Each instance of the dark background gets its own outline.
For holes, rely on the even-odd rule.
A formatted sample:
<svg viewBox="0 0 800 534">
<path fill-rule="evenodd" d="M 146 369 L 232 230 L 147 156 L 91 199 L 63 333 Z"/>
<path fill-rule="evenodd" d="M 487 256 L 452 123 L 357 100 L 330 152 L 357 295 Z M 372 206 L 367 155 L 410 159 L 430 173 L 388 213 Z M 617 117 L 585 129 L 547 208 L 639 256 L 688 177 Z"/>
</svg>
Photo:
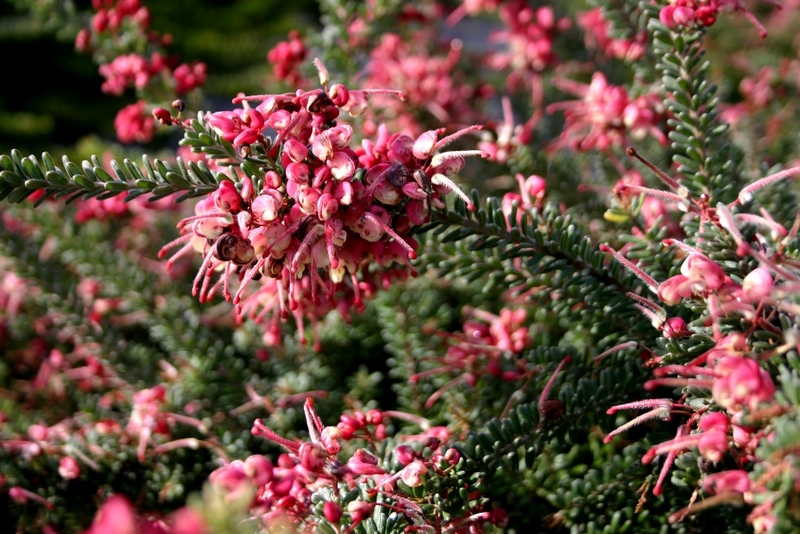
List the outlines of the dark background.
<svg viewBox="0 0 800 534">
<path fill-rule="evenodd" d="M 25 1 L 0 0 L 0 153 L 7 153 L 14 147 L 26 154 L 37 154 L 44 150 L 69 149 L 90 133 L 114 141 L 113 120 L 118 110 L 136 99 L 131 89 L 120 97 L 105 95 L 100 90 L 102 79 L 90 54 L 77 52 L 74 47 L 76 28 L 50 10 L 45 17 L 44 11 L 28 5 L 63 5 L 63 0 Z M 272 0 L 238 0 L 223 2 L 207 0 L 145 2 L 151 13 L 150 29 L 174 37 L 168 50 L 183 62 L 204 61 L 208 68 L 208 80 L 203 89 L 207 100 L 229 99 L 239 91 L 252 92 L 262 91 L 264 79 L 270 71 L 266 61 L 266 52 L 279 41 L 285 39 L 290 29 L 296 28 L 306 35 L 318 26 L 318 7 L 313 0 L 276 1 Z M 91 1 L 73 2 L 77 9 L 90 15 Z"/>
</svg>

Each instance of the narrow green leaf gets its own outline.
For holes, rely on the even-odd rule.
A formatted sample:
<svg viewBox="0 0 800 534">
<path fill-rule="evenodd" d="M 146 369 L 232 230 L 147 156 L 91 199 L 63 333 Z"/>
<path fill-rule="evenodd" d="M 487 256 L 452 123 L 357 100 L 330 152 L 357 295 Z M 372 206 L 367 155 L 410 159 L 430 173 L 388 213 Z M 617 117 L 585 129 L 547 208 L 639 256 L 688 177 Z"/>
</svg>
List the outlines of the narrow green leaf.
<svg viewBox="0 0 800 534">
<path fill-rule="evenodd" d="M 130 160 L 126 158 L 123 163 L 133 179 L 134 180 L 145 179 L 144 173 L 142 171 L 135 163 Z"/>
<path fill-rule="evenodd" d="M 160 185 L 156 187 L 152 190 L 152 195 L 156 198 L 166 196 L 170 194 L 175 192 L 175 188 L 172 185 L 166 184 L 164 185 Z"/>
<path fill-rule="evenodd" d="M 56 168 L 53 170 L 48 170 L 45 174 L 46 180 L 52 184 L 63 186 L 70 184 L 69 180 L 63 173 L 60 169 Z"/>
<path fill-rule="evenodd" d="M 25 181 L 25 188 L 32 190 L 36 190 L 43 189 L 51 185 L 47 180 L 41 179 L 29 179 Z"/>
<path fill-rule="evenodd" d="M 86 176 L 94 182 L 99 181 L 90 162 L 84 159 L 81 163 L 82 170 L 84 175 Z"/>
<path fill-rule="evenodd" d="M 7 198 L 8 202 L 13 203 L 19 203 L 26 199 L 29 196 L 34 193 L 34 190 L 29 189 L 25 188 L 17 188 L 10 193 Z"/>
<path fill-rule="evenodd" d="M 40 179 L 44 180 L 44 174 L 39 166 L 38 162 L 32 157 L 27 157 L 22 160 L 22 167 L 25 173 L 29 178 Z"/>
<path fill-rule="evenodd" d="M 193 185 L 184 178 L 184 177 L 177 173 L 172 171 L 168 171 L 164 176 L 166 181 L 177 189 L 187 189 Z"/>
<path fill-rule="evenodd" d="M 100 166 L 96 166 L 93 170 L 98 179 L 103 182 L 108 182 L 114 180 L 113 176 Z"/>
<path fill-rule="evenodd" d="M 116 160 L 111 160 L 111 167 L 118 179 L 124 181 L 128 182 L 132 181 L 128 174 L 120 163 Z"/>
<path fill-rule="evenodd" d="M 109 181 L 104 184 L 105 190 L 113 192 L 118 193 L 126 191 L 131 189 L 131 185 L 125 182 L 115 181 Z"/>
<path fill-rule="evenodd" d="M 15 166 L 13 161 L 8 155 L 2 154 L 4 155 L 0 155 L 0 169 L 11 172 L 15 170 Z"/>
<path fill-rule="evenodd" d="M 25 180 L 23 177 L 16 173 L 8 170 L 0 171 L 0 179 L 9 185 L 15 187 L 19 187 L 24 186 Z"/>
<path fill-rule="evenodd" d="M 51 155 L 47 152 L 42 152 L 42 160 L 45 167 L 48 171 L 52 171 L 56 170 L 55 163 Z"/>
<path fill-rule="evenodd" d="M 73 174 L 72 178 L 75 184 L 79 186 L 85 190 L 93 190 L 97 188 L 97 185 L 91 180 L 85 176 L 81 174 Z"/>
<path fill-rule="evenodd" d="M 141 180 L 136 180 L 135 183 L 136 187 L 147 190 L 151 190 L 159 185 L 155 182 L 148 180 L 143 179 Z"/>
</svg>

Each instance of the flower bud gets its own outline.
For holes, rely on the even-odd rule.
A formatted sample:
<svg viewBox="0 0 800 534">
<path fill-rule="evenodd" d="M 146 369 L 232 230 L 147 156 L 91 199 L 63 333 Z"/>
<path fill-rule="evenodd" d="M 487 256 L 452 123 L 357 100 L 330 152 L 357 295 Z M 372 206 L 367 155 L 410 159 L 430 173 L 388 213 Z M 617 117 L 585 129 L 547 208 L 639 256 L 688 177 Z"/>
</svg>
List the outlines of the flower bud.
<svg viewBox="0 0 800 534">
<path fill-rule="evenodd" d="M 411 488 L 421 486 L 424 482 L 423 477 L 427 474 L 428 470 L 424 463 L 418 460 L 416 460 L 401 470 L 401 480 Z"/>
<path fill-rule="evenodd" d="M 677 304 L 686 298 L 692 295 L 689 279 L 683 275 L 675 275 L 660 284 L 658 288 L 658 296 L 666 305 L 673 305 Z"/>
<path fill-rule="evenodd" d="M 300 445 L 299 454 L 301 465 L 306 469 L 312 472 L 319 472 L 325 464 L 327 453 L 320 444 L 307 442 Z"/>
<path fill-rule="evenodd" d="M 283 184 L 282 180 L 280 176 L 276 171 L 270 170 L 265 173 L 264 182 L 264 187 L 267 188 L 276 189 L 280 188 Z"/>
<path fill-rule="evenodd" d="M 769 270 L 763 267 L 758 267 L 749 273 L 742 282 L 742 287 L 743 299 L 749 302 L 756 302 L 767 298 L 771 293 L 774 282 Z"/>
<path fill-rule="evenodd" d="M 289 157 L 290 160 L 295 163 L 302 163 L 307 158 L 308 152 L 308 147 L 303 143 L 290 137 L 283 145 L 283 154 Z"/>
<path fill-rule="evenodd" d="M 704 489 L 711 494 L 720 494 L 729 492 L 744 493 L 750 490 L 751 484 L 747 471 L 741 470 L 730 470 L 717 473 L 710 474 L 706 476 L 703 482 Z"/>
<path fill-rule="evenodd" d="M 283 199 L 281 193 L 271 188 L 255 198 L 251 205 L 251 211 L 257 220 L 257 222 L 268 222 L 276 219 L 283 204 Z"/>
<path fill-rule="evenodd" d="M 334 523 L 338 523 L 341 518 L 343 514 L 343 510 L 341 506 L 337 503 L 330 501 L 326 501 L 323 506 L 323 513 L 325 517 L 329 522 Z"/>
<path fill-rule="evenodd" d="M 321 442 L 326 452 L 330 455 L 336 455 L 341 451 L 342 447 L 340 441 L 342 438 L 342 433 L 340 428 L 328 426 L 323 429 L 321 433 Z"/>
<path fill-rule="evenodd" d="M 698 444 L 698 449 L 701 455 L 708 460 L 716 463 L 720 461 L 728 449 L 728 439 L 727 434 L 717 429 L 711 429 L 701 435 Z"/>
<path fill-rule="evenodd" d="M 355 524 L 364 520 L 371 516 L 373 507 L 372 503 L 356 500 L 350 502 L 347 507 L 348 511 L 350 514 L 352 523 Z"/>
<path fill-rule="evenodd" d="M 71 457 L 67 456 L 61 458 L 59 464 L 58 473 L 65 479 L 73 479 L 77 478 L 80 474 L 81 470 L 79 465 L 75 459 Z"/>
<path fill-rule="evenodd" d="M 454 448 L 450 448 L 445 452 L 444 457 L 446 461 L 452 465 L 457 465 L 461 458 L 460 452 Z"/>
<path fill-rule="evenodd" d="M 332 216 L 336 214 L 338 210 L 338 203 L 335 197 L 329 193 L 324 193 L 318 198 L 316 209 L 316 213 L 320 220 L 325 221 L 329 220 Z"/>
<path fill-rule="evenodd" d="M 291 162 L 285 169 L 287 179 L 291 180 L 299 184 L 306 184 L 309 180 L 309 169 L 307 165 L 303 163 L 299 163 Z"/>
<path fill-rule="evenodd" d="M 417 454 L 411 446 L 405 445 L 399 445 L 394 452 L 395 456 L 400 463 L 405 466 L 409 465 L 413 461 L 417 458 Z"/>
<path fill-rule="evenodd" d="M 433 153 L 435 144 L 438 138 L 438 132 L 434 130 L 430 130 L 421 134 L 414 142 L 412 148 L 413 156 L 419 160 L 427 160 Z"/>
<path fill-rule="evenodd" d="M 253 482 L 256 486 L 261 487 L 267 484 L 272 480 L 273 472 L 273 463 L 265 456 L 256 454 L 249 457 L 244 461 L 246 473 L 250 476 Z"/>
<path fill-rule="evenodd" d="M 720 288 L 725 282 L 726 276 L 723 270 L 718 264 L 704 256 L 699 254 L 691 254 L 684 262 L 681 267 L 681 273 L 693 282 L 702 281 L 703 288 L 710 291 L 714 291 Z"/>
<path fill-rule="evenodd" d="M 350 96 L 349 91 L 345 85 L 339 84 L 335 84 L 330 87 L 328 92 L 328 96 L 330 97 L 332 102 L 337 106 L 342 106 L 346 105 L 348 101 Z"/>
<path fill-rule="evenodd" d="M 227 180 L 223 180 L 219 185 L 219 187 L 212 195 L 215 207 L 222 211 L 237 211 L 241 210 L 241 199 L 233 183 Z"/>
</svg>

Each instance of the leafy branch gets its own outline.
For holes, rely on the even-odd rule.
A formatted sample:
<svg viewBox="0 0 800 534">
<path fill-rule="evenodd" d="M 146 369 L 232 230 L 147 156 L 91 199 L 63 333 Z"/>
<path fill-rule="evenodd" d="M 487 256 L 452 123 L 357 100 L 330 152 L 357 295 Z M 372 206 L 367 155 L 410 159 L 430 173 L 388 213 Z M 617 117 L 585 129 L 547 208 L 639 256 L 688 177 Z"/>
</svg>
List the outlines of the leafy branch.
<svg viewBox="0 0 800 534">
<path fill-rule="evenodd" d="M 677 171 L 689 178 L 683 182 L 693 196 L 709 195 L 711 205 L 721 202 L 728 203 L 735 199 L 738 174 L 736 168 L 741 160 L 741 153 L 728 142 L 725 135 L 728 125 L 719 121 L 717 87 L 709 78 L 710 61 L 704 59 L 703 30 L 670 30 L 655 17 L 649 21 L 649 28 L 652 33 L 655 52 L 660 59 L 656 66 L 661 73 L 663 86 L 666 93 L 665 104 L 673 116 L 667 123 L 674 129 L 668 133 L 674 150 L 673 161 L 679 165 Z"/>
<path fill-rule="evenodd" d="M 462 276 L 472 280 L 482 277 L 487 280 L 485 291 L 495 287 L 512 287 L 518 294 L 534 289 L 536 294 L 554 315 L 581 309 L 582 324 L 591 329 L 593 339 L 601 339 L 604 335 L 601 331 L 614 322 L 638 339 L 647 339 L 652 333 L 651 328 L 635 308 L 627 293 L 640 293 L 642 284 L 615 262 L 608 263 L 608 257 L 590 237 L 584 234 L 569 214 L 564 214 L 554 205 L 528 211 L 515 208 L 508 214 L 504 213 L 498 199 L 490 197 L 485 207 L 469 213 L 461 202 L 457 203 L 453 210 L 436 214 L 433 235 L 440 235 L 441 246 L 430 247 L 424 256 L 425 260 L 436 265 L 441 276 Z M 473 202 L 478 206 L 478 193 L 473 191 Z M 456 242 L 463 250 L 454 251 L 451 244 Z"/>
<path fill-rule="evenodd" d="M 95 155 L 79 164 L 64 156 L 59 167 L 49 153 L 43 152 L 41 160 L 33 156 L 23 157 L 19 150 L 13 150 L 10 155 L 0 155 L 0 200 L 6 200 L 11 203 L 19 203 L 37 191 L 43 191 L 43 195 L 35 201 L 37 206 L 49 198 L 65 198 L 68 204 L 80 198 L 105 200 L 124 192 L 128 192 L 127 201 L 147 194 L 153 201 L 178 192 L 184 192 L 175 202 L 180 202 L 190 198 L 204 195 L 217 189 L 217 184 L 224 179 L 229 179 L 226 174 L 213 171 L 203 162 L 186 162 L 178 157 L 175 163 L 157 159 L 151 159 L 144 154 L 141 165 L 126 158 L 120 164 L 116 159 L 110 162 L 111 173 L 106 169 Z"/>
</svg>

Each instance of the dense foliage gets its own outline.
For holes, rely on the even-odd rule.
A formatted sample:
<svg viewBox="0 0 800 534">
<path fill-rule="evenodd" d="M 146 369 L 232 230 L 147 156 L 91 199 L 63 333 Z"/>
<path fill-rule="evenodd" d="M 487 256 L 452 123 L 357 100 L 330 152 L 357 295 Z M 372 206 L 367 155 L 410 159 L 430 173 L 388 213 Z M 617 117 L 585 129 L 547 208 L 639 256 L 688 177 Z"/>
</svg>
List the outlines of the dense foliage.
<svg viewBox="0 0 800 534">
<path fill-rule="evenodd" d="M 266 63 L 219 66 L 223 51 L 264 43 L 251 33 L 258 2 L 240 1 L 215 22 L 231 27 L 227 40 L 201 24 L 216 12 L 201 5 L 181 26 L 170 2 L 153 12 L 139 0 L 95 0 L 84 8 L 71 2 L 13 0 L 21 21 L 75 42 L 75 53 L 96 65 L 104 110 L 101 134 L 38 154 L 9 149 L 0 158 L 0 504 L 20 532 L 156 533 L 237 532 L 795 532 L 800 524 L 797 487 L 800 402 L 800 245 L 795 176 L 800 175 L 798 11 L 799 4 L 749 6 L 740 0 L 526 2 L 517 0 L 320 2 L 318 23 L 290 15 L 275 23 L 285 39 L 264 51 Z M 23 73 L 11 66 L 2 85 L 22 83 Z"/>
</svg>

